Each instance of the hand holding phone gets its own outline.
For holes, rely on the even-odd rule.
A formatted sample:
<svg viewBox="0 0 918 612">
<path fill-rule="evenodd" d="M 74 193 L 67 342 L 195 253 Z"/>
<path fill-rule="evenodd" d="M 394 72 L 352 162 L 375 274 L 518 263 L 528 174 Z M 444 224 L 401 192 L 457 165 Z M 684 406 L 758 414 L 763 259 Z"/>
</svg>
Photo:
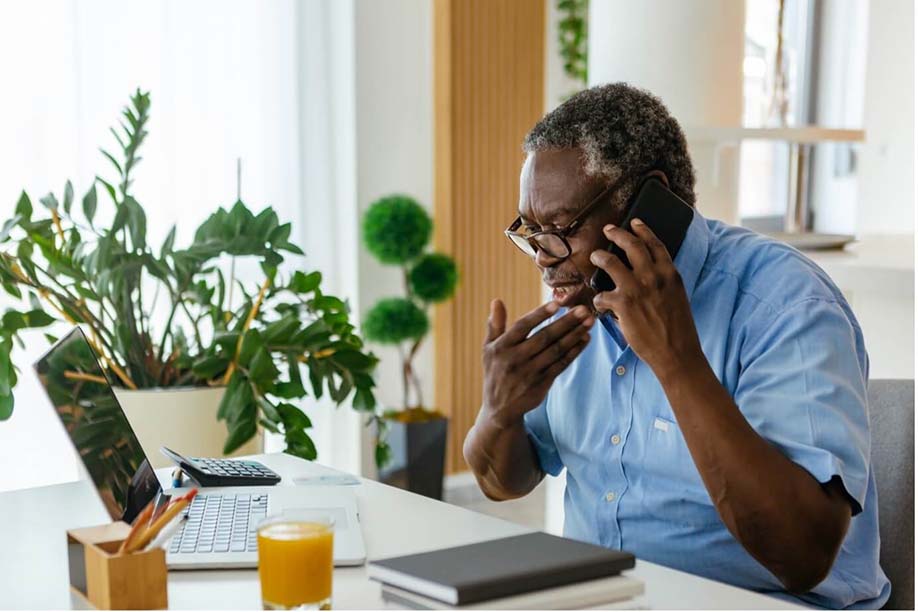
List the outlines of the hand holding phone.
<svg viewBox="0 0 918 612">
<path fill-rule="evenodd" d="M 683 242 L 694 215 L 692 208 L 662 183 L 658 178 L 651 176 L 642 183 L 629 206 L 628 213 L 621 227 L 631 232 L 631 221 L 637 217 L 644 222 L 664 245 L 671 258 L 675 260 L 676 255 Z M 611 277 L 603 269 L 597 269 L 591 279 L 591 287 L 598 292 L 614 291 L 615 284 Z M 624 251 L 613 243 L 608 248 L 609 252 L 619 257 L 630 270 L 632 267 Z"/>
</svg>

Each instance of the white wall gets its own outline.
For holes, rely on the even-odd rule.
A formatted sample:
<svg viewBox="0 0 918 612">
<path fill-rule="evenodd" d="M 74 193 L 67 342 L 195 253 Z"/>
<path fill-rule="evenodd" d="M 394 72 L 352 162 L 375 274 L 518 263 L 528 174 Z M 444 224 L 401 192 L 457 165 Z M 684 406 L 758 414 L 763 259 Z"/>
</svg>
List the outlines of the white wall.
<svg viewBox="0 0 918 612">
<path fill-rule="evenodd" d="M 914 227 L 914 129 L 915 123 L 914 108 L 914 0 L 884 0 L 870 2 L 866 78 L 863 126 L 866 132 L 866 141 L 859 149 L 859 198 L 857 214 L 857 230 L 859 234 L 912 232 Z"/>
<path fill-rule="evenodd" d="M 851 0 L 843 2 L 822 2 L 821 7 L 820 48 L 817 56 L 816 119 L 820 125 L 858 129 L 863 128 L 868 25 L 870 9 L 869 0 Z M 845 155 L 850 152 L 849 144 L 818 144 L 814 149 L 813 162 L 814 166 L 811 202 L 814 208 L 814 231 L 830 233 L 851 234 L 856 232 L 859 196 L 858 189 L 859 178 L 855 164 L 847 165 Z"/>
<path fill-rule="evenodd" d="M 426 0 L 357 0 L 355 4 L 355 73 L 357 146 L 356 157 L 356 197 L 361 214 L 375 199 L 396 192 L 411 195 L 432 212 L 433 202 L 433 87 L 432 72 L 433 50 L 432 31 L 433 5 Z M 360 245 L 358 266 L 359 292 L 358 308 L 361 318 L 378 299 L 405 294 L 399 268 L 381 265 Z M 382 358 L 377 370 L 377 398 L 383 406 L 397 408 L 402 404 L 401 378 L 397 351 L 392 347 L 373 346 L 373 351 Z M 416 358 L 417 372 L 421 379 L 425 403 L 432 405 L 434 384 L 432 337 L 428 337 Z M 363 473 L 375 473 L 370 432 L 364 432 Z M 355 219 L 352 232 L 359 232 L 359 219 Z"/>
<path fill-rule="evenodd" d="M 737 0 L 710 0 L 702 2 L 673 2 L 669 0 L 594 0 L 590 3 L 589 24 L 589 85 L 623 81 L 647 89 L 659 97 L 684 128 L 741 125 L 743 100 L 742 74 L 745 3 Z M 734 148 L 721 149 L 716 143 L 690 141 L 688 145 L 697 176 L 696 191 L 699 210 L 709 217 L 731 222 L 737 221 L 738 171 L 738 151 Z"/>
</svg>

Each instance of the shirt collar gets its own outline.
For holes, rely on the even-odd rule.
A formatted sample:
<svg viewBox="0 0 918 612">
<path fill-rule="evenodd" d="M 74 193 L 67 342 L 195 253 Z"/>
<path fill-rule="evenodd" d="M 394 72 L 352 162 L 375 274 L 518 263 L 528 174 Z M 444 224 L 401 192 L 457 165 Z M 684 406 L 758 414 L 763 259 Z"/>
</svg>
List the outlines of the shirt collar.
<svg viewBox="0 0 918 612">
<path fill-rule="evenodd" d="M 697 210 L 693 210 L 693 217 L 674 263 L 682 279 L 685 290 L 690 302 L 708 254 L 710 242 L 710 230 L 705 219 Z M 603 326 L 623 351 L 627 346 L 625 339 L 614 319 L 607 314 L 599 318 Z"/>
<path fill-rule="evenodd" d="M 711 236 L 706 220 L 697 210 L 693 210 L 693 217 L 685 238 L 675 259 L 674 263 L 682 279 L 687 296 L 691 300 L 700 275 L 708 254 Z"/>
</svg>

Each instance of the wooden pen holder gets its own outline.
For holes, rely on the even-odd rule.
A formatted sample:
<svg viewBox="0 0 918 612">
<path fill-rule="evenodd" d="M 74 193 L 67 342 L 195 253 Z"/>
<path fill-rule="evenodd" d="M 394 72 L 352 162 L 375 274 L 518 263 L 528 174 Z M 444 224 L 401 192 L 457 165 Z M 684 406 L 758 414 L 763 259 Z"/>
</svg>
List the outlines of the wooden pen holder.
<svg viewBox="0 0 918 612">
<path fill-rule="evenodd" d="M 69 571 L 71 589 L 87 599 L 97 609 L 165 609 L 167 605 L 167 572 L 164 549 L 158 548 L 149 551 L 118 555 L 117 550 L 130 531 L 130 526 L 121 522 L 101 526 L 77 529 L 67 531 Z"/>
</svg>

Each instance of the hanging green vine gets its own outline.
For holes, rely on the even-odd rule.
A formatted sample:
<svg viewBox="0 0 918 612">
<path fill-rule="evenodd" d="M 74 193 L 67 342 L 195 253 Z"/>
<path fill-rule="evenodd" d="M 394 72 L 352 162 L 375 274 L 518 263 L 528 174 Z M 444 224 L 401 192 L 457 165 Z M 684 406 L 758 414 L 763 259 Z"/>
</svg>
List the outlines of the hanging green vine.
<svg viewBox="0 0 918 612">
<path fill-rule="evenodd" d="M 557 9 L 559 13 L 558 36 L 561 56 L 563 60 L 565 73 L 585 86 L 587 82 L 587 28 L 588 0 L 557 0 Z"/>
</svg>

